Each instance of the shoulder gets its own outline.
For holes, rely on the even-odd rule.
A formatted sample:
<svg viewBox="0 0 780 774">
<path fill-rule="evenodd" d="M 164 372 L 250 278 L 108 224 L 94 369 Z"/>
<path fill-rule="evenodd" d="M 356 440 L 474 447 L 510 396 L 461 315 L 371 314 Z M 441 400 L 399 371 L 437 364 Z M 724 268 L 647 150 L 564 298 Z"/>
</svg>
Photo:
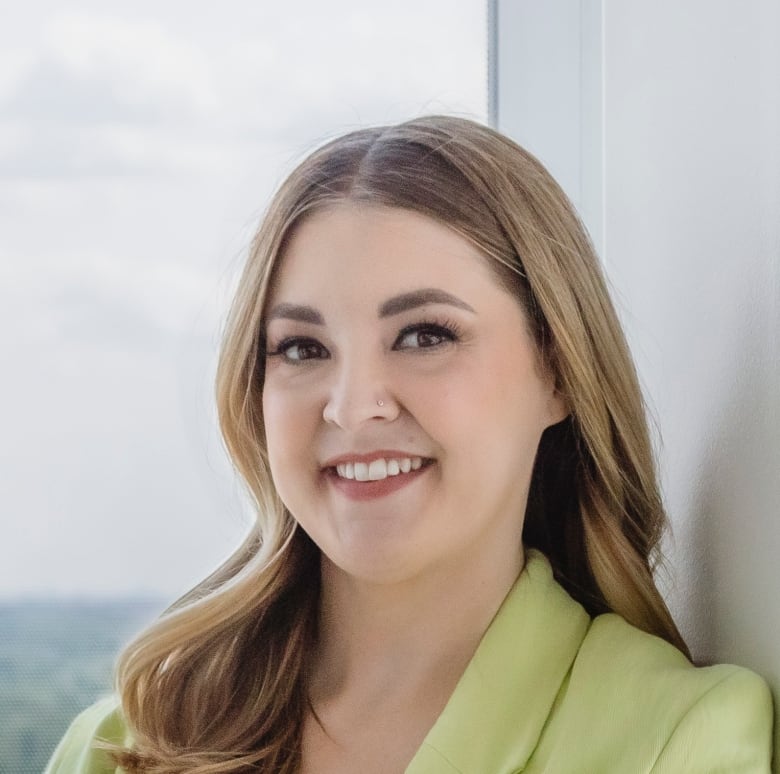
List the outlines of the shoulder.
<svg viewBox="0 0 780 774">
<path fill-rule="evenodd" d="M 53 754 L 44 774 L 114 774 L 122 771 L 113 764 L 107 752 L 95 747 L 95 743 L 99 741 L 126 746 L 131 740 L 121 710 L 118 699 L 111 697 L 98 702 L 82 712 L 73 722 Z"/>
<path fill-rule="evenodd" d="M 583 739 L 583 745 L 593 770 L 644 770 L 657 774 L 672 772 L 769 772 L 771 754 L 772 700 L 765 682 L 748 670 L 728 665 L 695 668 L 682 653 L 665 641 L 634 628 L 617 615 L 611 614 L 595 618 L 574 662 L 560 707 L 560 721 Z"/>
</svg>

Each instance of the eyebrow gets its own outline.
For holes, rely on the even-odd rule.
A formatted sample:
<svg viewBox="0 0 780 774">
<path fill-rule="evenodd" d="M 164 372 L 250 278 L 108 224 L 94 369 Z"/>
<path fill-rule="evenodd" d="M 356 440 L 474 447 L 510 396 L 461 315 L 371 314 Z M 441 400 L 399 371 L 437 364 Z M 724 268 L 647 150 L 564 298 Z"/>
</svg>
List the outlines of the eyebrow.
<svg viewBox="0 0 780 774">
<path fill-rule="evenodd" d="M 435 288 L 424 288 L 395 296 L 382 303 L 378 309 L 378 317 L 383 318 L 395 315 L 430 304 L 444 304 L 453 306 L 476 314 L 474 308 L 457 297 L 443 290 Z M 266 322 L 275 319 L 285 319 L 320 325 L 325 324 L 322 314 L 311 306 L 286 303 L 280 303 L 272 308 L 266 318 Z"/>
<path fill-rule="evenodd" d="M 320 325 L 324 325 L 324 320 L 321 314 L 316 310 L 309 306 L 286 303 L 280 303 L 271 309 L 266 318 L 267 322 L 274 319 L 285 319 Z"/>
<path fill-rule="evenodd" d="M 382 318 L 394 315 L 429 304 L 447 304 L 476 314 L 475 310 L 468 304 L 457 297 L 443 290 L 434 288 L 424 288 L 395 296 L 381 304 L 378 311 L 378 316 Z"/>
</svg>

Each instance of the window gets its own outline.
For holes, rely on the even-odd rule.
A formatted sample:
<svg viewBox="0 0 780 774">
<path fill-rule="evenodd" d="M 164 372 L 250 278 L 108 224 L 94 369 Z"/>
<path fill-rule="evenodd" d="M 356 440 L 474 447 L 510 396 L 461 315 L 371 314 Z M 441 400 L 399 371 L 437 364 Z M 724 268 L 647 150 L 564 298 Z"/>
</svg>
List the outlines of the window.
<svg viewBox="0 0 780 774">
<path fill-rule="evenodd" d="M 17 6 L 0 30 L 0 347 L 3 354 L 0 456 L 0 718 L 0 771 L 39 772 L 74 713 L 110 688 L 110 669 L 115 653 L 131 632 L 214 568 L 239 542 L 250 517 L 221 447 L 213 409 L 212 384 L 221 320 L 253 229 L 273 188 L 299 157 L 322 140 L 357 125 L 395 121 L 421 113 L 454 112 L 485 120 L 487 112 L 487 14 L 484 0 L 419 2 L 301 1 L 296 4 L 235 2 L 227 13 L 216 4 L 101 3 L 99 14 L 83 0 L 64 5 L 45 0 Z"/>
</svg>

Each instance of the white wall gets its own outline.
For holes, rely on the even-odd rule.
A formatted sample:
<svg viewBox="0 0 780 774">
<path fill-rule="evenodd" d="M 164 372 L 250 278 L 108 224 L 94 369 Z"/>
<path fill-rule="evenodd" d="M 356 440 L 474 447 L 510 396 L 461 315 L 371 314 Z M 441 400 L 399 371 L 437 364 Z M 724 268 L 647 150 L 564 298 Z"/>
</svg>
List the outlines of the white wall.
<svg viewBox="0 0 780 774">
<path fill-rule="evenodd" d="M 697 659 L 737 662 L 764 674 L 780 697 L 780 583 L 775 569 L 780 553 L 780 85 L 780 4 L 774 0 L 654 0 L 553 0 L 494 0 L 496 77 L 491 110 L 496 125 L 536 153 L 556 173 L 581 209 L 601 251 L 663 442 L 661 462 L 663 484 L 675 534 L 667 549 L 673 576 L 665 591 Z"/>
</svg>

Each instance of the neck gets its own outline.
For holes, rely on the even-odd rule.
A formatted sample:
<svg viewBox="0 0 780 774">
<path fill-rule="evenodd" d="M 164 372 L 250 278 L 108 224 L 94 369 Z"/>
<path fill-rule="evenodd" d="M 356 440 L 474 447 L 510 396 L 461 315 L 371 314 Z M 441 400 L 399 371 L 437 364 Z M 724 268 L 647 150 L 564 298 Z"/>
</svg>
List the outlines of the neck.
<svg viewBox="0 0 780 774">
<path fill-rule="evenodd" d="M 322 557 L 322 589 L 318 646 L 310 687 L 313 704 L 325 704 L 347 694 L 385 696 L 425 692 L 426 686 L 443 685 L 454 686 L 523 566 L 524 556 L 521 548 L 504 563 L 471 561 L 461 562 L 454 571 L 445 569 L 393 584 L 374 584 L 349 576 Z"/>
</svg>

